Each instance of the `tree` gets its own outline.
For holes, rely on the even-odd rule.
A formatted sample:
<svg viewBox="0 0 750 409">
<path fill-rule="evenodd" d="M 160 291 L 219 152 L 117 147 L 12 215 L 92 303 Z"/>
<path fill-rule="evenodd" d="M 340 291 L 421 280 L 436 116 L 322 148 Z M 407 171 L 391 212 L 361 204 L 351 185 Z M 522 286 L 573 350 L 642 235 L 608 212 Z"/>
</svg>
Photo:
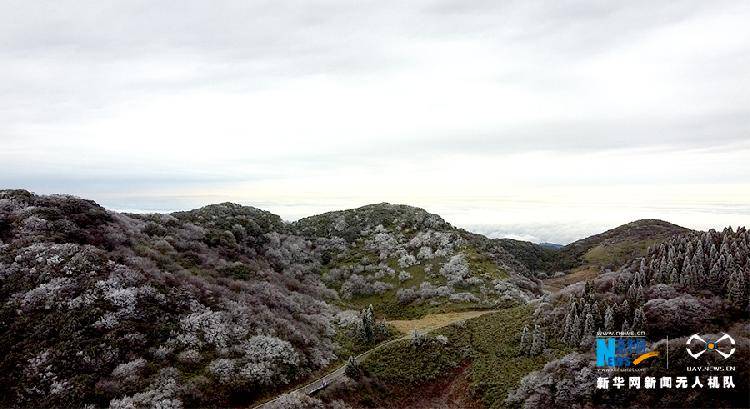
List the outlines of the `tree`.
<svg viewBox="0 0 750 409">
<path fill-rule="evenodd" d="M 425 335 L 421 333 L 416 329 L 412 330 L 411 343 L 412 347 L 418 348 L 422 346 L 426 341 L 427 339 Z"/>
<path fill-rule="evenodd" d="M 707 284 L 711 289 L 712 291 L 717 292 L 719 291 L 722 285 L 722 279 L 724 269 L 723 265 L 724 261 L 724 255 L 722 254 L 712 265 L 709 272 L 708 282 Z"/>
<path fill-rule="evenodd" d="M 735 270 L 730 276 L 729 282 L 727 286 L 727 298 L 734 307 L 741 310 L 748 302 L 747 298 L 746 283 L 744 273 L 740 270 Z"/>
<path fill-rule="evenodd" d="M 592 307 L 592 313 L 594 316 L 595 323 L 595 327 L 598 327 L 602 325 L 603 321 L 603 311 L 598 301 L 595 301 Z"/>
<path fill-rule="evenodd" d="M 596 329 L 595 326 L 596 326 L 593 314 L 589 313 L 587 313 L 585 318 L 583 335 L 585 336 L 594 335 Z"/>
<path fill-rule="evenodd" d="M 565 322 L 563 330 L 563 342 L 573 345 L 577 345 L 580 340 L 580 320 L 578 316 L 578 309 L 576 299 L 571 296 L 568 310 L 568 314 L 566 314 Z"/>
<path fill-rule="evenodd" d="M 593 299 L 593 292 L 594 294 L 593 285 L 593 281 L 589 280 L 585 281 L 583 297 L 587 300 L 589 300 Z"/>
<path fill-rule="evenodd" d="M 631 313 L 630 304 L 628 300 L 627 299 L 617 307 L 618 311 L 618 316 L 622 318 L 624 320 L 628 318 L 626 317 L 629 317 Z"/>
<path fill-rule="evenodd" d="M 615 327 L 614 312 L 612 307 L 611 306 L 607 306 L 605 313 L 604 322 L 604 330 L 607 331 L 614 331 Z"/>
<path fill-rule="evenodd" d="M 581 339 L 582 324 L 580 316 L 576 316 L 573 321 L 570 334 L 568 341 L 568 344 L 576 346 L 580 343 Z"/>
<path fill-rule="evenodd" d="M 644 329 L 645 317 L 644 312 L 642 307 L 635 309 L 632 327 L 632 330 L 637 331 L 639 331 Z"/>
<path fill-rule="evenodd" d="M 641 305 L 644 303 L 645 295 L 644 289 L 642 285 L 639 284 L 636 290 L 635 294 L 634 305 Z"/>
<path fill-rule="evenodd" d="M 350 356 L 348 360 L 344 371 L 346 376 L 354 380 L 358 379 L 361 375 L 361 371 L 354 357 L 355 356 Z"/>
<path fill-rule="evenodd" d="M 529 353 L 532 357 L 538 355 L 542 353 L 546 347 L 546 337 L 544 333 L 537 324 L 535 325 L 531 347 Z"/>
<path fill-rule="evenodd" d="M 362 313 L 362 334 L 365 341 L 369 344 L 374 342 L 375 332 L 375 326 L 373 308 L 371 303 Z"/>
<path fill-rule="evenodd" d="M 522 331 L 519 348 L 520 355 L 525 355 L 529 352 L 531 345 L 531 334 L 529 333 L 529 329 L 527 325 L 525 325 Z"/>
<path fill-rule="evenodd" d="M 636 279 L 635 278 L 629 287 L 626 296 L 627 299 L 631 301 L 635 301 L 636 299 L 636 293 L 637 289 L 636 285 L 638 280 Z"/>
<path fill-rule="evenodd" d="M 573 317 L 577 316 L 577 312 L 578 312 L 577 308 L 577 304 L 575 299 L 571 297 L 571 301 L 569 306 L 569 310 L 568 312 L 571 317 Z"/>
<path fill-rule="evenodd" d="M 572 323 L 573 319 L 572 319 L 570 314 L 569 313 L 565 315 L 565 318 L 563 328 L 562 341 L 566 343 L 567 343 L 570 337 L 571 332 L 572 328 Z"/>
<path fill-rule="evenodd" d="M 670 274 L 669 279 L 669 283 L 675 284 L 679 283 L 680 277 L 680 276 L 676 268 L 673 267 Z"/>
</svg>

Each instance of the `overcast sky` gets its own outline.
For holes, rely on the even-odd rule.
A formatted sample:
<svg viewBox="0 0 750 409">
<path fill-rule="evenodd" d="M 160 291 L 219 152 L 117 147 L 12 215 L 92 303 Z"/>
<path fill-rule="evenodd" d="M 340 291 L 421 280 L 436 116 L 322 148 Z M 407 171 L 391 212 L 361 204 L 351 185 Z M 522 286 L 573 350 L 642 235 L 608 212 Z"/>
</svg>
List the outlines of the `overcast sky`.
<svg viewBox="0 0 750 409">
<path fill-rule="evenodd" d="M 4 1 L 0 2 L 0 187 L 24 188 L 41 193 L 70 193 L 96 200 L 111 209 L 165 212 L 229 200 L 270 210 L 290 220 L 323 211 L 385 201 L 418 205 L 443 216 L 450 222 L 494 235 L 563 243 L 639 218 L 660 218 L 698 229 L 750 223 L 750 2 L 746 1 L 298 1 Z"/>
</svg>

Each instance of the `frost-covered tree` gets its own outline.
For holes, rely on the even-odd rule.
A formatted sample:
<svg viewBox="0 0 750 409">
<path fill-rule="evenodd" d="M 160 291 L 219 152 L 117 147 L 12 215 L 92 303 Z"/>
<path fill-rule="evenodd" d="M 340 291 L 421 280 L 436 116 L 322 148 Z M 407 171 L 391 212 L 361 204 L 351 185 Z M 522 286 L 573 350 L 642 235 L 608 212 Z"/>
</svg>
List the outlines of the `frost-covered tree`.
<svg viewBox="0 0 750 409">
<path fill-rule="evenodd" d="M 544 331 L 536 324 L 532 334 L 532 339 L 531 346 L 529 350 L 529 355 L 534 356 L 541 354 L 543 352 L 547 345 L 546 337 Z"/>
<path fill-rule="evenodd" d="M 669 282 L 675 284 L 680 282 L 680 276 L 676 268 L 672 268 L 671 272 L 669 276 Z"/>
<path fill-rule="evenodd" d="M 642 307 L 635 309 L 634 314 L 632 328 L 632 330 L 637 331 L 644 330 L 645 318 L 644 312 Z"/>
<path fill-rule="evenodd" d="M 583 335 L 586 336 L 595 335 L 596 327 L 595 321 L 594 317 L 592 313 L 588 313 L 585 318 L 584 325 Z"/>
<path fill-rule="evenodd" d="M 519 348 L 519 353 L 522 355 L 527 355 L 531 347 L 532 335 L 529 330 L 528 325 L 525 325 L 522 331 L 520 339 Z"/>
<path fill-rule="evenodd" d="M 366 343 L 370 344 L 374 341 L 375 335 L 375 320 L 374 316 L 373 307 L 371 303 L 368 307 L 363 310 L 361 314 L 362 332 L 362 336 Z"/>
<path fill-rule="evenodd" d="M 581 340 L 582 336 L 583 324 L 582 320 L 580 316 L 576 316 L 574 320 L 572 325 L 569 343 L 572 345 L 577 345 Z"/>
<path fill-rule="evenodd" d="M 729 282 L 727 286 L 727 298 L 734 307 L 738 309 L 742 309 L 746 306 L 748 302 L 747 287 L 744 272 L 737 270 L 730 274 Z"/>
<path fill-rule="evenodd" d="M 446 264 L 441 267 L 440 272 L 448 281 L 449 285 L 460 284 L 469 274 L 469 265 L 464 255 L 460 253 L 450 258 Z"/>
<path fill-rule="evenodd" d="M 612 307 L 611 306 L 607 306 L 605 313 L 604 322 L 604 330 L 610 332 L 615 330 L 615 324 L 614 311 Z"/>
<path fill-rule="evenodd" d="M 622 325 L 621 330 L 623 332 L 627 332 L 631 331 L 631 327 L 628 321 L 629 320 L 625 320 Z"/>
</svg>

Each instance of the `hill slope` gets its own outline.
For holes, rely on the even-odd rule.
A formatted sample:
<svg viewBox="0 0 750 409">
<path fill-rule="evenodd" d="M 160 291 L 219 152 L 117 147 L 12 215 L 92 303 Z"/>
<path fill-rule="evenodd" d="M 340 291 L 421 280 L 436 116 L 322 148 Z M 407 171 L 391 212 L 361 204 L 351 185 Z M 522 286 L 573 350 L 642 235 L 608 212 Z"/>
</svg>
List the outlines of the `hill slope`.
<svg viewBox="0 0 750 409">
<path fill-rule="evenodd" d="M 395 355 L 373 356 L 363 367 L 376 382 L 359 390 L 393 393 L 376 399 L 380 404 L 409 401 L 410 387 L 419 387 L 423 397 L 439 392 L 449 376 L 451 393 L 432 402 L 451 401 L 497 407 L 525 374 L 570 351 L 584 352 L 587 344 L 579 337 L 604 318 L 606 305 L 618 305 L 613 325 L 641 325 L 638 316 L 654 317 L 648 328 L 656 336 L 669 327 L 682 334 L 704 324 L 730 326 L 746 317 L 750 265 L 747 232 L 698 233 L 656 220 L 637 221 L 558 249 L 512 240 L 494 240 L 453 227 L 439 216 L 414 207 L 383 203 L 309 217 L 291 224 L 266 211 L 227 202 L 169 215 L 120 214 L 105 210 L 94 202 L 63 195 L 41 196 L 18 190 L 0 190 L 0 348 L 7 352 L 0 359 L 0 406 L 58 407 L 63 406 L 245 406 L 262 399 L 390 336 L 383 325 L 374 325 L 372 311 L 356 314 L 371 303 L 378 318 L 414 318 L 430 313 L 492 308 L 504 310 L 466 325 L 439 330 L 440 336 L 388 349 Z M 581 284 L 563 290 L 574 297 L 544 296 L 534 275 L 562 265 L 578 268 L 624 266 L 614 273 L 605 273 L 584 288 Z M 534 395 L 539 374 L 534 374 L 512 393 L 512 402 L 526 404 L 550 398 Z M 598 312 L 566 319 L 572 300 Z M 686 320 L 659 318 L 679 307 L 699 314 Z M 535 342 L 515 332 L 532 325 Z M 585 365 L 571 357 L 553 368 Z M 411 362 L 425 362 L 427 370 L 415 372 Z M 518 346 L 535 344 L 536 355 Z M 574 331 L 565 322 L 577 322 L 582 327 Z"/>
<path fill-rule="evenodd" d="M 453 228 L 438 216 L 410 206 L 382 204 L 316 216 L 289 225 L 277 216 L 259 209 L 227 203 L 166 215 L 119 214 L 104 209 L 92 201 L 62 195 L 42 196 L 23 191 L 4 190 L 0 192 L 0 348 L 7 353 L 0 359 L 0 406 L 52 407 L 85 405 L 125 407 L 162 405 L 209 406 L 248 405 L 365 347 L 360 336 L 364 318 L 342 310 L 374 304 L 376 315 L 392 317 L 414 317 L 433 312 L 496 307 L 503 304 L 524 304 L 539 292 L 538 284 L 517 272 L 524 267 L 486 238 Z M 377 325 L 378 335 L 366 341 L 371 344 L 387 334 Z"/>
<path fill-rule="evenodd" d="M 0 359 L 0 406 L 57 407 L 90 405 L 139 406 L 221 406 L 247 404 L 266 391 L 307 375 L 335 360 L 332 321 L 336 310 L 324 300 L 337 297 L 311 271 L 316 264 L 295 262 L 313 252 L 305 243 L 271 231 L 279 227 L 278 219 L 256 209 L 222 205 L 171 215 L 126 216 L 107 211 L 93 202 L 66 196 L 37 196 L 24 191 L 0 191 L 0 348 L 5 352 Z M 294 258 L 284 258 L 281 251 L 290 239 L 295 246 Z"/>
<path fill-rule="evenodd" d="M 708 339 L 719 339 L 722 333 L 729 333 L 739 345 L 750 345 L 749 311 L 750 279 L 750 233 L 742 227 L 735 231 L 729 227 L 723 231 L 691 232 L 675 236 L 649 248 L 645 255 L 631 260 L 618 270 L 604 274 L 585 285 L 578 284 L 567 288 L 550 304 L 536 311 L 536 323 L 543 327 L 549 336 L 578 350 L 560 359 L 549 362 L 541 371 L 529 374 L 509 397 L 508 403 L 517 406 L 563 407 L 573 404 L 625 406 L 636 401 L 645 407 L 748 407 L 750 403 L 750 370 L 747 348 L 738 348 L 729 361 L 715 353 L 701 357 L 700 365 L 719 367 L 732 363 L 736 369 L 728 371 L 710 370 L 699 373 L 705 382 L 708 376 L 732 376 L 736 387 L 716 393 L 676 393 L 670 390 L 661 389 L 645 394 L 635 390 L 596 391 L 594 376 L 581 378 L 580 373 L 593 370 L 593 339 L 597 331 L 644 331 L 650 346 L 664 357 L 669 342 L 669 366 L 663 358 L 655 359 L 647 369 L 650 376 L 685 376 L 688 368 L 696 365 L 696 360 L 687 354 L 685 345 L 690 335 L 701 334 Z M 572 386 L 564 390 L 550 386 L 560 384 Z"/>
<path fill-rule="evenodd" d="M 644 255 L 649 246 L 659 243 L 675 235 L 689 232 L 692 230 L 660 220 L 652 219 L 644 219 L 628 223 L 606 231 L 572 243 L 562 247 L 559 251 L 559 259 L 555 267 L 559 269 L 569 269 L 585 264 L 593 265 L 604 268 L 614 269 L 635 257 Z"/>
<path fill-rule="evenodd" d="M 630 376 L 632 372 L 597 372 L 594 366 L 594 335 L 599 331 L 645 331 L 649 348 L 661 353 L 641 367 L 643 376 L 687 376 L 691 384 L 694 378 L 687 368 L 697 364 L 685 351 L 686 339 L 693 333 L 705 334 L 708 339 L 718 339 L 722 332 L 730 333 L 739 345 L 750 344 L 749 312 L 750 308 L 750 233 L 741 228 L 719 232 L 690 232 L 675 236 L 649 248 L 644 256 L 631 259 L 616 271 L 606 273 L 587 283 L 577 283 L 530 306 L 508 309 L 441 330 L 434 334 L 392 344 L 385 350 L 371 356 L 360 366 L 357 380 L 322 394 L 321 399 L 344 399 L 354 407 L 397 407 L 422 408 L 424 402 L 439 402 L 441 407 L 456 408 L 470 406 L 494 408 L 517 407 L 651 407 L 749 407 L 750 369 L 747 348 L 738 347 L 730 362 L 716 354 L 702 356 L 701 364 L 720 368 L 699 373 L 705 385 L 708 376 L 733 376 L 735 388 L 716 391 L 694 389 L 680 390 L 658 388 L 646 392 L 630 388 L 599 390 L 596 386 L 597 377 Z M 666 364 L 666 336 L 669 336 L 670 364 Z M 462 392 L 456 395 L 454 385 L 460 385 Z M 725 364 L 737 369 L 721 370 Z"/>
<path fill-rule="evenodd" d="M 420 316 L 426 313 L 481 308 L 493 308 L 500 304 L 528 301 L 539 289 L 537 284 L 523 276 L 524 266 L 508 253 L 487 238 L 455 228 L 438 216 L 414 207 L 383 203 L 309 217 L 293 223 L 292 228 L 295 232 L 325 247 L 322 273 L 323 281 L 331 288 L 338 290 L 343 300 L 342 307 L 361 308 L 369 304 L 389 318 L 404 318 Z"/>
</svg>

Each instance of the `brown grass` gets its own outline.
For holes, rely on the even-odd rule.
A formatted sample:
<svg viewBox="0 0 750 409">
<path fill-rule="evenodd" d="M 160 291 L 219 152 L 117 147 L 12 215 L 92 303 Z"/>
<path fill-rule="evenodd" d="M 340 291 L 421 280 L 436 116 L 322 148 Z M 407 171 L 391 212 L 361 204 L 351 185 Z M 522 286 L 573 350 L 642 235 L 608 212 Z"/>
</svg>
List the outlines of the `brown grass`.
<svg viewBox="0 0 750 409">
<path fill-rule="evenodd" d="M 489 313 L 497 312 L 493 310 L 483 310 L 477 311 L 455 312 L 436 314 L 429 314 L 419 319 L 409 320 L 393 320 L 388 322 L 401 332 L 407 334 L 411 332 L 415 329 L 422 332 L 439 328 L 456 322 L 473 318 Z"/>
<path fill-rule="evenodd" d="M 587 280 L 592 279 L 598 276 L 600 269 L 598 266 L 583 266 L 566 275 L 561 277 L 543 280 L 545 289 L 554 293 L 559 291 L 568 285 Z"/>
</svg>

